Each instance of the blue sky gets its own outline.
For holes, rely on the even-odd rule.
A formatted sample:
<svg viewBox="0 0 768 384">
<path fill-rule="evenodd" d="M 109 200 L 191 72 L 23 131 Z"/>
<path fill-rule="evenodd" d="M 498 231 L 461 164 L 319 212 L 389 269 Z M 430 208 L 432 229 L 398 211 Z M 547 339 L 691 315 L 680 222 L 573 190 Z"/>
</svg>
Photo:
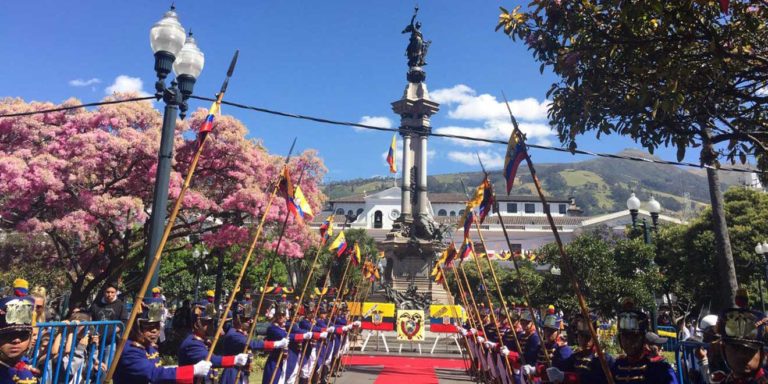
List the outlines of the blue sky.
<svg viewBox="0 0 768 384">
<path fill-rule="evenodd" d="M 397 126 L 399 118 L 391 111 L 390 103 L 400 98 L 405 86 L 407 36 L 400 33 L 409 22 L 415 3 L 406 1 L 222 1 L 216 2 L 184 0 L 175 2 L 182 26 L 192 29 L 207 61 L 194 93 L 211 97 L 217 91 L 234 49 L 241 49 L 240 59 L 226 98 L 232 101 L 283 111 L 348 121 Z M 1 96 L 19 97 L 28 100 L 60 102 L 72 96 L 86 102 L 100 100 L 113 90 L 138 89 L 151 92 L 155 79 L 148 30 L 171 5 L 166 1 L 76 1 L 43 0 L 6 2 L 0 15 L 0 50 L 5 58 L 0 66 Z M 545 94 L 554 77 L 547 73 L 540 75 L 538 65 L 524 46 L 494 31 L 500 4 L 510 9 L 521 2 L 421 0 L 419 16 L 424 36 L 433 42 L 429 50 L 426 81 L 434 99 L 443 105 L 431 124 L 436 131 L 506 139 L 509 129 L 502 105 L 502 89 L 513 102 L 514 110 L 533 143 L 560 145 L 546 122 Z M 271 151 L 284 154 L 295 135 L 299 149 L 316 148 L 328 167 L 327 181 L 387 174 L 384 158 L 392 134 L 306 122 L 225 107 L 223 112 L 237 117 L 247 125 L 251 137 L 260 138 Z M 436 138 L 430 140 L 430 174 L 478 170 L 474 153 L 479 151 L 490 168 L 499 168 L 505 146 L 478 146 Z M 580 140 L 580 148 L 604 152 L 641 147 L 628 139 L 610 135 L 599 140 L 587 135 Z M 536 149 L 532 153 L 535 162 L 573 162 L 586 158 Z M 675 159 L 674 149 L 660 149 L 656 154 L 666 159 Z M 699 162 L 696 150 L 689 152 L 686 161 Z M 190 101 L 191 108 L 209 107 L 202 102 Z"/>
</svg>

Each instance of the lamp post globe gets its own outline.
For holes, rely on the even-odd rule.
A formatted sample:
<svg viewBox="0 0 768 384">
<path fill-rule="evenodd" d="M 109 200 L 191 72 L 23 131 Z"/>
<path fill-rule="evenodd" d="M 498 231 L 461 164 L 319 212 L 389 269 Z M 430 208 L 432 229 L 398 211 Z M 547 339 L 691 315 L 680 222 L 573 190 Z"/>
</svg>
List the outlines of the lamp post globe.
<svg viewBox="0 0 768 384">
<path fill-rule="evenodd" d="M 186 39 L 186 34 L 184 29 L 178 19 L 174 6 L 171 6 L 170 10 L 164 14 L 163 18 L 154 24 L 150 30 L 150 44 L 155 56 L 155 70 L 160 78 L 164 79 L 170 72 L 176 56 L 182 48 Z"/>
<path fill-rule="evenodd" d="M 635 193 L 631 193 L 631 195 L 627 201 L 627 207 L 630 212 L 632 220 L 632 226 L 634 227 L 636 226 L 638 211 L 641 204 L 640 200 L 636 197 Z"/>
<path fill-rule="evenodd" d="M 192 94 L 194 83 L 199 76 L 204 66 L 205 60 L 204 55 L 197 45 L 191 30 L 183 46 L 176 56 L 176 59 L 173 63 L 173 69 L 177 76 L 176 80 L 183 95 L 188 96 Z"/>
<path fill-rule="evenodd" d="M 654 229 L 658 226 L 658 222 L 659 214 L 661 210 L 661 205 L 652 195 L 648 203 L 649 211 L 651 215 Z"/>
<path fill-rule="evenodd" d="M 756 254 L 761 255 L 765 253 L 766 253 L 763 247 L 762 243 L 759 243 L 759 241 L 755 247 L 755 250 Z"/>
<path fill-rule="evenodd" d="M 763 253 L 768 253 L 768 242 L 764 242 L 762 243 Z"/>
</svg>

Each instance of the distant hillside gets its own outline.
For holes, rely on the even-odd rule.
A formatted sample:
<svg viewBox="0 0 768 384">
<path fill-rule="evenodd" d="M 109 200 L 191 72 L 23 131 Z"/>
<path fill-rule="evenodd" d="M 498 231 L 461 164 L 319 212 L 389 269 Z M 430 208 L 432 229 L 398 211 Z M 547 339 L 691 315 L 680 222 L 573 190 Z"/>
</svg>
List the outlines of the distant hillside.
<svg viewBox="0 0 768 384">
<path fill-rule="evenodd" d="M 591 160 L 573 163 L 536 164 L 536 171 L 548 194 L 557 197 L 574 197 L 578 205 L 589 215 L 594 215 L 626 209 L 626 201 L 632 191 L 643 201 L 647 201 L 652 194 L 657 199 L 668 214 L 680 216 L 684 210 L 684 194 L 689 192 L 691 203 L 688 213 L 696 212 L 709 202 L 706 174 L 675 166 L 616 159 L 597 158 Z M 325 186 L 325 192 L 331 199 L 356 194 L 371 193 L 393 186 L 393 178 L 371 178 L 332 182 Z M 430 192 L 463 192 L 461 183 L 462 179 L 469 189 L 479 184 L 483 176 L 481 172 L 429 175 L 428 184 Z M 535 190 L 528 168 L 524 164 L 520 167 L 512 194 L 534 194 Z M 721 172 L 721 188 L 726 189 L 729 185 L 738 184 L 744 179 L 734 172 Z M 503 177 L 500 170 L 489 172 L 497 193 L 502 193 Z M 634 150 L 624 150 L 621 154 L 650 157 L 647 153 Z"/>
</svg>

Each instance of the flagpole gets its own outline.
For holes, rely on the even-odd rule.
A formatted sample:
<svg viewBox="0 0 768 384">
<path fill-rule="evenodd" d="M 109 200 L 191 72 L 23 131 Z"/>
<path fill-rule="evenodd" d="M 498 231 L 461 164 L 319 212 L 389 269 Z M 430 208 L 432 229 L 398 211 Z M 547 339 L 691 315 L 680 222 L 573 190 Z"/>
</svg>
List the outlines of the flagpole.
<svg viewBox="0 0 768 384">
<path fill-rule="evenodd" d="M 449 296 L 453 299 L 453 295 L 449 286 L 448 283 L 444 268 L 440 263 L 438 266 L 443 278 L 443 285 L 447 292 Z M 456 309 L 455 301 L 451 306 L 454 317 L 459 325 L 461 324 L 461 320 Z M 472 356 L 471 352 L 468 347 L 467 350 L 471 362 Z M 461 351 L 463 360 L 465 355 L 462 349 Z M 461 335 L 464 339 L 466 346 L 466 336 Z"/>
<path fill-rule="evenodd" d="M 329 327 L 333 326 L 335 332 L 335 325 L 331 325 L 330 323 L 333 319 L 338 307 L 338 302 L 343 292 L 343 286 L 349 267 L 351 263 L 351 256 L 347 262 L 345 269 L 339 284 L 339 289 L 333 302 L 331 310 L 328 317 L 329 321 Z M 321 340 L 318 350 L 322 350 L 322 348 L 327 339 L 323 339 L 325 340 Z M 310 384 L 314 374 L 314 369 L 310 374 L 309 380 Z M 332 353 L 332 351 L 329 352 Z M 272 381 L 269 382 L 272 383 Z"/>
<path fill-rule="evenodd" d="M 315 254 L 314 259 L 307 276 L 299 300 L 299 304 L 301 304 L 314 271 L 319 255 L 322 251 L 322 247 L 318 247 L 317 251 Z M 269 384 L 274 383 L 276 373 L 280 368 L 280 364 L 285 353 L 281 353 L 279 356 L 275 367 L 276 367 L 270 379 Z M 287 334 L 289 338 L 292 330 L 296 322 L 298 314 L 298 310 L 295 310 Z"/>
<path fill-rule="evenodd" d="M 363 298 L 363 291 L 361 288 L 355 295 L 352 302 L 354 303 L 358 303 L 360 314 L 356 316 L 362 316 L 362 310 L 363 302 L 358 300 L 360 300 Z M 352 351 L 351 345 L 346 354 L 342 350 L 341 355 L 338 360 L 338 365 L 339 369 L 343 369 L 344 366 L 343 359 L 345 355 Z M 365 283 L 362 280 L 360 285 L 365 285 L 365 295 L 367 298 L 369 287 L 370 289 L 371 283 L 369 282 Z M 354 315 L 350 317 L 350 323 L 354 323 L 355 319 Z M 360 265 L 364 265 L 364 261 L 360 260 L 363 264 Z M 368 255 L 365 255 L 366 259 L 367 259 Z M 336 378 L 334 376 L 334 384 Z M 355 336 L 355 342 L 357 339 Z"/>
<path fill-rule="evenodd" d="M 317 322 L 317 315 L 322 302 L 322 300 L 325 295 L 331 270 L 329 265 L 329 268 L 323 281 L 323 289 L 320 294 L 318 298 L 318 302 L 313 311 L 313 315 L 310 328 L 310 332 L 313 329 Z M 304 359 L 308 346 L 309 348 L 310 343 L 305 343 L 303 347 L 302 352 L 299 359 L 298 366 L 299 372 L 301 372 Z M 315 368 L 310 367 L 310 372 Z"/>
<path fill-rule="evenodd" d="M 344 274 L 342 277 L 341 283 L 337 295 L 336 305 L 332 311 L 333 314 L 334 309 L 338 315 L 338 312 L 335 307 L 339 306 L 340 307 L 345 295 L 344 292 L 344 288 L 348 282 L 347 277 L 348 272 L 351 265 L 352 256 L 350 255 L 349 259 L 348 259 Z M 329 370 L 329 374 L 333 374 L 335 368 L 339 359 L 332 359 L 331 366 Z M 343 333 L 340 338 L 343 345 Z M 341 346 L 338 352 L 341 353 Z"/>
<path fill-rule="evenodd" d="M 457 284 L 461 301 L 468 312 L 467 321 L 470 327 L 477 329 L 473 317 L 472 306 L 470 306 L 463 288 L 463 284 L 459 275 L 456 271 L 457 270 L 456 266 L 452 262 L 450 270 L 453 270 L 454 278 Z M 475 368 L 475 358 L 473 354 L 470 366 L 470 371 Z M 471 351 L 469 343 L 469 338 L 466 336 L 464 336 L 467 349 Z M 475 373 L 477 381 L 479 382 L 480 369 L 479 370 L 479 365 Z M 478 365 L 479 363 L 479 357 L 478 359 Z"/>
<path fill-rule="evenodd" d="M 477 330 L 484 330 L 484 325 L 478 323 L 482 320 L 482 316 L 480 312 L 473 294 L 462 262 L 460 260 L 459 264 L 459 268 L 465 284 L 466 284 L 466 288 L 464 290 L 470 298 L 477 317 L 475 321 L 473 327 Z M 478 356 L 478 369 L 481 370 L 480 374 L 485 375 L 485 371 L 482 367 L 487 364 L 482 357 L 482 356 Z M 475 341 L 479 347 L 481 355 L 485 355 L 485 347 L 483 343 L 477 343 L 476 339 L 475 337 Z"/>
<path fill-rule="evenodd" d="M 488 250 L 478 222 L 476 220 L 475 223 L 476 229 L 482 245 L 486 252 L 486 257 L 485 257 L 492 275 L 501 304 L 511 325 L 511 318 L 506 305 L 494 267 L 487 254 Z M 545 360 L 548 366 L 551 365 L 551 362 L 549 354 L 544 345 L 543 341 L 541 344 L 544 352 Z M 517 349 L 522 352 L 523 351 L 518 339 L 516 332 L 512 331 Z M 526 364 L 524 357 L 521 355 L 521 363 Z M 538 325 L 537 328 L 538 333 Z"/>
<path fill-rule="evenodd" d="M 165 228 L 156 251 L 141 287 L 136 297 L 125 329 L 118 345 L 114 353 L 114 356 L 107 373 L 105 377 L 105 382 L 109 383 L 112 379 L 125 346 L 135 321 L 142 306 L 144 296 L 146 292 L 159 263 L 161 256 L 182 204 L 184 196 L 190 185 L 191 179 L 195 172 L 205 144 L 209 135 L 201 135 L 200 140 L 181 189 Z M 216 103 L 220 104 L 228 85 L 229 80 L 233 73 L 239 53 L 239 49 L 235 53 L 231 61 L 228 71 L 221 89 L 217 97 Z"/>
<path fill-rule="evenodd" d="M 567 254 L 553 218 L 551 212 L 549 205 L 544 194 L 531 159 L 526 150 L 525 153 L 525 159 L 544 210 L 556 241 L 562 264 L 565 269 L 577 297 L 581 312 L 585 319 L 590 319 L 589 311 L 574 272 L 570 257 Z M 601 348 L 597 334 L 591 321 L 587 321 L 590 334 L 597 348 L 597 352 L 601 365 L 603 371 L 609 384 L 614 384 L 613 377 L 602 348 Z M 504 97 L 514 129 L 519 132 L 518 124 L 512 112 L 505 95 Z"/>
<path fill-rule="evenodd" d="M 215 334 L 207 355 L 206 361 L 210 361 L 214 353 L 214 350 L 220 337 L 226 317 L 228 311 L 231 307 L 237 292 L 239 291 L 241 283 L 259 239 L 268 213 L 280 185 L 280 181 L 284 178 L 281 172 L 273 189 L 261 220 L 253 239 L 234 286 L 232 293 L 229 297 L 219 320 Z M 275 248 L 276 252 L 282 239 L 287 223 L 288 212 L 287 212 L 283 228 L 280 235 L 280 239 Z M 295 138 L 284 164 L 283 169 L 287 168 L 295 143 Z"/>
</svg>

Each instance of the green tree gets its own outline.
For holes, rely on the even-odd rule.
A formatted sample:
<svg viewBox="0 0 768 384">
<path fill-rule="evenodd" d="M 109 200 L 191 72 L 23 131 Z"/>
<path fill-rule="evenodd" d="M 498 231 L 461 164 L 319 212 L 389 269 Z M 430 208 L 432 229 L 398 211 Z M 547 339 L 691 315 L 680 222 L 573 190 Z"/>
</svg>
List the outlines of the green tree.
<svg viewBox="0 0 768 384">
<path fill-rule="evenodd" d="M 719 153 L 729 160 L 745 162 L 749 154 L 764 159 L 767 154 L 765 128 L 768 121 L 768 95 L 759 91 L 765 86 L 768 67 L 768 6 L 765 2 L 732 1 L 728 17 L 722 14 L 717 1 L 672 1 L 652 0 L 640 2 L 613 1 L 576 1 L 533 0 L 530 12 L 502 10 L 497 28 L 514 39 L 524 40 L 543 70 L 548 67 L 559 77 L 546 94 L 553 99 L 549 118 L 558 131 L 560 141 L 575 150 L 578 136 L 593 131 L 597 137 L 614 132 L 632 137 L 651 152 L 661 145 L 677 147 L 678 159 L 683 159 L 687 147 L 701 147 L 700 162 L 707 167 L 715 239 L 717 250 L 716 267 L 719 293 L 714 307 L 721 307 L 733 304 L 737 282 L 717 171 Z"/>
<path fill-rule="evenodd" d="M 661 278 L 657 267 L 653 262 L 655 254 L 652 246 L 643 243 L 641 239 L 629 239 L 613 234 L 609 228 L 603 227 L 579 235 L 566 245 L 566 251 L 571 258 L 575 269 L 575 273 L 590 308 L 605 316 L 612 316 L 623 297 L 633 297 L 640 306 L 649 309 L 654 306 L 654 294 L 659 294 Z M 561 274 L 544 273 L 542 282 L 533 293 L 532 301 L 543 305 L 552 304 L 566 312 L 575 312 L 579 310 L 578 303 L 567 275 L 560 263 L 560 254 L 555 244 L 548 244 L 541 249 L 537 255 L 540 263 L 553 265 L 561 269 Z"/>
<path fill-rule="evenodd" d="M 663 227 L 656 238 L 659 265 L 664 265 L 670 289 L 678 298 L 695 306 L 707 306 L 710 301 L 715 300 L 717 288 L 716 284 L 714 234 L 711 226 L 712 210 L 708 208 L 699 216 L 686 225 Z M 768 223 L 765 219 L 765 214 L 768 210 L 768 194 L 743 187 L 733 187 L 725 193 L 725 212 L 734 246 L 733 251 L 737 276 L 744 286 L 748 286 L 751 297 L 755 298 L 758 291 L 758 280 L 765 278 L 764 271 L 765 260 L 758 258 L 754 251 L 755 244 L 765 240 L 768 233 Z"/>
</svg>

